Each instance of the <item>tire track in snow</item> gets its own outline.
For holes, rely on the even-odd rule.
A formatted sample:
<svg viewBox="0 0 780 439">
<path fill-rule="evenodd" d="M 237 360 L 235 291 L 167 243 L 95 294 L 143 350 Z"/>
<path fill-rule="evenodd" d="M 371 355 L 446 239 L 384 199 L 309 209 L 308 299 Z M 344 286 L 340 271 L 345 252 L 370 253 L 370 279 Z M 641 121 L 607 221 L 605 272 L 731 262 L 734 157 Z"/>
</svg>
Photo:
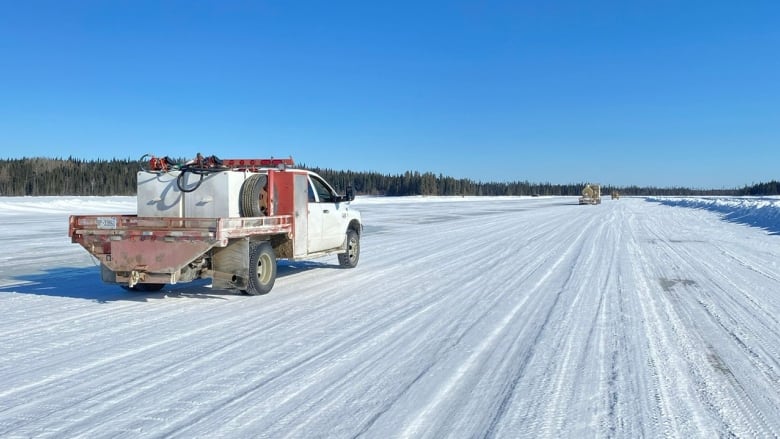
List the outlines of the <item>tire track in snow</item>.
<svg viewBox="0 0 780 439">
<path fill-rule="evenodd" d="M 565 279 L 560 286 L 551 285 L 547 288 L 556 288 L 569 293 L 560 302 L 555 317 L 551 317 L 549 327 L 545 329 L 546 339 L 537 343 L 546 346 L 536 363 L 541 367 L 537 376 L 526 379 L 525 402 L 513 401 L 511 412 L 515 414 L 505 421 L 497 424 L 501 429 L 493 428 L 487 436 L 506 436 L 529 435 L 548 437 L 577 436 L 577 425 L 570 422 L 571 411 L 587 405 L 593 411 L 592 405 L 597 404 L 592 399 L 601 387 L 598 379 L 599 369 L 585 364 L 594 346 L 601 350 L 604 342 L 601 329 L 596 326 L 597 322 L 604 319 L 605 290 L 598 286 L 608 278 L 604 271 L 612 265 L 596 259 L 596 247 L 610 247 L 611 241 L 605 242 L 614 217 L 613 212 L 595 212 L 590 223 L 575 224 L 589 232 L 582 239 L 578 253 L 566 271 Z M 596 389 L 588 389 L 595 384 Z M 555 239 L 568 239 L 562 236 Z"/>
<path fill-rule="evenodd" d="M 332 352 L 340 352 L 341 347 L 348 345 L 358 345 L 360 341 L 364 339 L 366 334 L 376 333 L 376 329 L 392 323 L 398 319 L 397 315 L 391 313 L 381 319 L 371 322 L 364 326 L 361 332 L 356 332 L 350 339 L 342 340 L 338 340 L 338 343 L 331 343 L 318 346 L 314 351 L 304 351 L 280 364 L 278 372 L 264 371 L 268 378 L 263 384 L 268 384 L 273 382 L 310 365 L 316 364 L 325 358 Z M 259 328 L 259 330 L 246 333 L 244 339 L 249 344 L 263 334 L 267 329 L 265 328 Z M 430 303 L 421 302 L 410 298 L 409 303 L 413 307 L 426 306 L 430 306 Z M 232 411 L 236 417 L 241 413 L 241 409 Z M 409 305 L 401 304 L 405 310 L 409 310 Z M 273 352 L 274 348 L 270 346 L 270 351 Z M 252 385 L 258 385 L 255 381 Z M 283 390 L 280 392 L 287 392 L 287 390 Z"/>
<path fill-rule="evenodd" d="M 603 238 L 605 227 L 603 220 L 596 224 L 595 217 L 593 222 L 584 227 L 590 234 L 584 237 L 581 250 L 576 259 L 576 264 L 570 268 L 570 274 L 563 286 L 563 290 L 573 290 L 574 294 L 559 322 L 556 332 L 558 344 L 552 350 L 564 354 L 550 368 L 550 375 L 556 377 L 551 394 L 551 400 L 542 417 L 543 421 L 541 428 L 542 433 L 548 437 L 564 435 L 564 424 L 569 413 L 567 405 L 573 400 L 572 394 L 582 383 L 578 382 L 582 377 L 584 371 L 582 357 L 587 354 L 587 348 L 591 342 L 594 326 L 587 326 L 594 321 L 582 317 L 592 312 L 589 300 L 594 296 L 598 298 L 594 319 L 598 317 L 598 313 L 603 304 L 603 291 L 591 290 L 594 276 L 601 275 L 604 265 L 597 261 L 598 248 L 596 243 Z M 580 340 L 582 333 L 587 333 L 585 340 Z M 582 297 L 591 292 L 589 297 Z M 582 342 L 586 343 L 583 350 Z"/>
<path fill-rule="evenodd" d="M 64 359 L 63 368 L 64 372 L 49 376 L 42 380 L 37 381 L 23 387 L 8 389 L 2 396 L 6 396 L 11 393 L 23 392 L 28 395 L 31 388 L 42 387 L 44 392 L 48 392 L 48 384 L 55 382 L 77 382 L 81 381 L 73 377 L 87 375 L 102 376 L 101 370 L 120 360 L 133 364 L 138 363 L 133 358 L 142 357 L 148 350 L 158 350 L 167 345 L 188 345 L 180 342 L 187 338 L 198 338 L 220 327 L 241 326 L 240 322 L 247 317 L 242 314 L 233 315 L 236 310 L 232 307 L 224 311 L 224 318 L 218 317 L 213 313 L 199 317 L 203 324 L 199 330 L 177 335 L 158 342 L 144 345 L 141 349 L 135 349 L 116 355 L 104 357 L 99 360 L 80 367 L 74 367 Z M 180 364 L 189 364 L 194 366 L 205 362 L 190 358 L 185 358 L 179 363 L 174 363 L 165 368 L 161 368 L 142 377 L 131 377 L 126 381 L 119 381 L 112 384 L 119 389 L 126 387 L 135 387 L 146 388 L 138 384 L 154 381 L 165 376 L 169 372 L 178 368 Z M 264 332 L 280 323 L 270 325 L 260 325 L 249 334 Z M 173 316 L 169 313 L 161 313 L 160 315 L 169 320 Z M 145 331 L 141 327 L 138 333 L 139 337 L 145 335 Z M 211 342 L 215 344 L 221 344 L 225 342 L 218 339 Z M 23 409 L 24 405 L 17 405 L 13 408 L 18 410 Z M 237 299 L 254 300 L 254 298 L 239 298 Z M 90 398 L 101 395 L 94 393 Z M 301 298 L 293 301 L 302 301 L 306 299 Z M 234 343 L 228 342 L 228 347 Z M 234 340 L 242 340 L 240 337 Z M 234 306 L 242 306 L 238 304 Z"/>
<path fill-rule="evenodd" d="M 546 281 L 564 261 L 568 260 L 578 244 L 585 231 L 581 231 L 579 235 L 557 259 L 541 277 L 520 302 L 513 307 L 476 348 L 473 352 L 454 372 L 443 384 L 418 415 L 407 424 L 401 432 L 400 437 L 419 437 L 431 423 L 430 418 L 447 399 L 465 376 L 474 373 L 474 368 L 484 363 L 481 358 L 491 353 L 494 346 L 529 300 L 541 291 Z M 503 392 L 498 407 L 498 411 L 494 416 L 495 420 L 488 429 L 488 436 L 493 425 L 497 424 L 504 415 L 508 401 L 514 395 L 517 383 L 527 361 L 533 354 L 533 351 L 529 351 L 524 359 L 520 360 L 519 369 L 514 380 Z M 560 290 L 556 295 L 548 309 L 546 317 L 537 330 L 535 340 L 545 329 L 562 293 Z M 535 342 L 531 346 L 536 346 Z"/>
<path fill-rule="evenodd" d="M 454 250 L 449 249 L 439 251 L 432 255 L 427 255 L 423 258 L 433 261 L 449 260 L 451 265 L 456 269 L 460 264 L 460 259 L 448 256 L 443 258 L 442 256 L 447 255 Z M 468 225 L 453 227 L 448 235 L 449 236 L 457 236 L 457 232 L 463 232 L 469 234 L 473 233 L 474 227 L 472 223 L 466 224 Z M 307 407 L 312 404 L 310 402 L 306 402 L 303 406 L 306 412 L 306 416 L 310 418 L 314 417 L 312 413 Z M 431 368 L 434 363 L 435 363 L 437 355 L 434 356 L 434 361 L 426 366 L 423 370 L 424 372 Z M 489 247 L 485 247 L 480 251 L 487 256 L 491 251 Z M 420 373 L 407 388 L 411 386 L 424 373 Z M 417 329 L 421 330 L 424 328 L 414 328 L 410 331 L 408 328 L 406 332 L 417 332 Z M 415 278 L 410 278 L 406 282 L 412 284 L 415 280 Z M 438 271 L 441 272 L 446 272 L 449 270 L 440 267 Z M 286 401 L 292 400 L 295 395 L 289 397 L 285 396 Z M 455 340 L 455 344 L 459 343 L 460 339 L 459 335 Z M 367 338 L 366 335 L 372 335 L 369 333 L 365 335 L 362 335 L 358 338 Z M 402 396 L 404 392 L 402 390 L 401 393 L 397 398 Z M 451 347 L 453 343 L 448 343 L 447 346 Z M 438 248 L 447 249 L 447 247 L 436 247 Z M 446 351 L 448 349 L 439 349 L 442 351 Z M 399 333 L 403 334 L 404 332 L 399 330 Z M 323 409 L 327 409 L 327 403 L 325 403 L 326 407 Z M 392 401 L 388 404 L 392 406 Z M 478 282 L 477 278 L 474 282 Z M 302 427 L 304 425 L 297 424 Z"/>
<path fill-rule="evenodd" d="M 517 285 L 522 285 L 529 279 L 536 277 L 538 272 L 543 271 L 549 259 L 557 257 L 558 250 L 556 247 L 550 248 L 544 248 L 534 249 L 530 252 L 538 257 L 524 261 L 517 260 L 517 274 L 506 280 L 500 281 L 494 287 L 492 278 L 486 283 L 491 286 L 488 290 L 495 289 L 503 292 L 499 298 L 491 308 L 489 313 L 487 313 L 472 325 L 469 329 L 469 331 L 478 324 L 483 327 L 490 327 L 494 326 L 491 322 L 487 320 L 489 316 L 495 314 L 513 300 L 527 300 L 525 299 L 514 299 L 513 297 L 517 291 Z M 485 411 L 480 408 L 471 409 L 467 406 L 459 408 L 460 410 L 451 412 L 447 419 L 442 420 L 440 424 L 450 426 L 450 431 L 463 433 L 464 429 L 459 429 L 458 424 L 468 423 L 469 417 L 457 416 L 457 412 L 463 415 L 469 415 Z M 544 230 L 537 236 L 532 235 L 533 231 L 528 231 L 528 234 L 520 235 L 524 238 L 530 237 L 527 243 L 517 243 L 521 248 L 533 243 L 538 236 L 547 236 L 554 231 L 554 227 L 544 227 Z M 507 355 L 501 362 L 501 369 L 504 369 Z M 461 388 L 470 387 L 472 383 L 464 383 Z M 527 325 L 523 324 L 521 330 L 526 331 Z M 537 298 L 529 294 L 524 297 L 530 296 L 531 300 Z M 481 337 L 477 342 L 481 344 L 483 341 Z M 393 423 L 405 422 L 402 420 L 398 420 Z M 471 347 L 468 352 L 474 352 Z M 496 355 L 495 351 L 489 355 Z M 473 425 L 469 425 L 470 428 L 475 428 Z M 464 336 L 459 338 L 458 343 Z M 544 275 L 543 272 L 538 275 Z M 506 232 L 506 228 L 502 229 Z M 472 335 L 471 339 L 475 339 Z M 508 299 L 508 302 L 503 302 Z M 473 420 L 476 422 L 480 420 Z"/>
<path fill-rule="evenodd" d="M 436 321 L 425 321 L 417 328 L 421 333 L 425 332 L 439 334 L 442 341 L 435 349 L 428 349 L 427 356 L 431 358 L 414 377 L 400 388 L 397 393 L 387 400 L 383 407 L 370 417 L 360 429 L 351 437 L 359 437 L 368 432 L 377 421 L 414 387 L 414 385 L 430 372 L 447 354 L 461 344 L 466 336 L 486 319 L 490 315 L 495 313 L 502 305 L 501 300 L 492 299 L 490 306 L 475 311 L 477 307 L 463 308 L 464 318 L 454 321 L 448 321 L 448 325 L 438 325 Z M 328 389 L 333 391 L 323 395 L 324 405 L 320 410 L 310 411 L 310 403 L 300 409 L 311 419 L 318 414 L 325 411 L 343 399 L 344 387 L 334 386 Z M 386 347 L 381 355 L 391 358 L 400 363 L 407 361 L 402 355 L 403 348 L 408 341 L 399 337 L 396 341 Z M 372 365 L 364 363 L 364 367 L 355 370 L 343 379 L 354 383 L 353 380 L 363 375 L 364 370 L 369 369 Z M 288 433 L 290 437 L 296 437 L 296 433 L 307 428 L 308 422 L 304 422 Z M 480 281 L 476 278 L 472 283 L 477 287 Z M 459 324 L 460 320 L 466 323 Z M 421 354 L 426 355 L 423 350 Z"/>
<path fill-rule="evenodd" d="M 647 277 L 642 268 L 647 262 L 635 233 L 632 233 L 631 245 L 633 246 L 632 252 L 638 261 L 633 266 L 633 277 L 636 283 L 639 302 L 644 324 L 644 332 L 647 336 L 646 347 L 648 354 L 647 360 L 650 374 L 654 403 L 652 417 L 653 425 L 660 427 L 661 431 L 651 435 L 656 436 L 660 434 L 666 437 L 682 434 L 674 416 L 675 412 L 673 408 L 677 403 L 673 389 L 675 384 L 669 384 L 664 380 L 668 369 L 670 378 L 675 372 L 669 364 L 671 353 L 666 351 L 665 344 L 669 344 L 668 338 L 664 338 L 662 330 L 659 325 L 662 321 L 655 309 L 654 299 L 652 295 L 656 289 L 647 284 Z M 631 228 L 632 232 L 636 230 L 637 223 L 633 223 Z M 679 410 L 686 409 L 681 404 Z"/>
<path fill-rule="evenodd" d="M 679 401 L 685 403 L 691 414 L 686 417 L 686 411 L 678 408 L 673 416 L 667 407 L 662 407 L 667 421 L 671 418 L 673 429 L 677 434 L 684 434 L 689 431 L 710 431 L 713 435 L 719 430 L 728 434 L 776 434 L 763 429 L 768 427 L 759 409 L 750 403 L 750 398 L 742 391 L 737 388 L 734 399 L 715 396 L 723 393 L 720 387 L 723 382 L 719 377 L 718 369 L 707 355 L 707 350 L 699 347 L 706 344 L 700 331 L 694 313 L 699 314 L 689 296 L 702 293 L 699 286 L 705 280 L 699 279 L 699 283 L 688 287 L 682 285 L 667 287 L 667 291 L 660 291 L 656 297 L 646 301 L 657 328 L 654 332 L 665 336 L 660 338 L 664 343 L 656 345 L 661 349 L 666 349 L 662 355 L 654 354 L 653 364 L 663 364 L 669 386 L 682 390 L 682 395 L 692 395 Z M 682 252 L 659 227 L 647 223 L 644 230 L 645 234 L 652 237 L 659 253 L 652 256 L 653 260 L 666 260 L 668 269 L 646 273 L 645 279 L 688 279 L 685 274 L 698 272 L 715 273 L 710 266 L 702 270 L 691 265 L 693 261 L 706 264 L 707 258 L 702 259 L 686 251 Z M 663 398 L 674 398 L 670 390 L 665 390 L 664 382 L 660 380 Z M 642 266 L 653 267 L 652 261 L 644 256 Z M 699 409 L 693 402 L 698 400 L 703 404 Z M 695 422 L 695 428 L 690 426 L 690 422 Z M 742 413 L 735 418 L 735 413 Z M 740 429 L 735 433 L 734 428 Z M 669 334 L 674 338 L 664 335 Z"/>
<path fill-rule="evenodd" d="M 568 382 L 576 384 L 570 387 L 567 404 L 581 407 L 581 411 L 590 412 L 592 417 L 588 424 L 601 426 L 603 435 L 615 434 L 616 428 L 605 427 L 606 424 L 616 425 L 614 406 L 618 394 L 614 387 L 615 365 L 617 349 L 607 350 L 609 341 L 608 322 L 610 317 L 608 303 L 615 300 L 619 301 L 618 289 L 615 285 L 615 268 L 618 262 L 619 245 L 621 241 L 622 229 L 618 224 L 616 210 L 619 206 L 611 205 L 608 217 L 599 222 L 599 228 L 592 238 L 590 258 L 582 265 L 590 267 L 591 275 L 584 278 L 592 281 L 579 284 L 586 301 L 576 312 L 586 317 L 592 315 L 592 320 L 581 319 L 579 338 L 577 333 L 571 333 L 569 344 L 580 349 L 576 368 L 568 372 Z M 588 435 L 586 430 L 574 428 L 577 424 L 566 418 L 564 424 L 558 426 L 559 431 L 566 427 L 565 433 L 570 436 Z M 583 343 L 580 336 L 587 332 Z M 571 414 L 574 410 L 568 409 L 567 414 Z"/>
<path fill-rule="evenodd" d="M 87 396 L 82 401 L 91 404 L 93 399 L 97 398 L 122 396 L 117 401 L 131 399 L 149 389 L 161 380 L 165 380 L 174 372 L 180 369 L 182 363 L 197 366 L 209 360 L 208 356 L 201 358 L 197 352 L 185 361 L 169 363 L 165 365 L 145 366 L 146 372 L 142 375 L 122 375 L 117 379 L 112 379 L 112 370 L 118 364 L 142 364 L 148 358 L 145 354 L 150 351 L 157 351 L 168 345 L 167 354 L 171 356 L 177 346 L 183 346 L 185 350 L 188 344 L 181 341 L 194 337 L 198 338 L 225 324 L 229 326 L 240 322 L 244 316 L 237 315 L 228 320 L 214 319 L 212 313 L 211 318 L 202 320 L 212 322 L 203 326 L 198 330 L 185 333 L 175 333 L 170 337 L 151 343 L 147 342 L 143 346 L 107 356 L 78 367 L 65 367 L 64 371 L 26 385 L 6 390 L 0 397 L 6 397 L 10 394 L 24 392 L 27 399 L 33 389 L 40 389 L 41 394 L 49 394 L 31 400 L 30 402 L 16 405 L 3 416 L 13 416 L 14 412 L 24 411 L 27 406 L 51 399 L 49 415 L 61 410 L 69 410 L 80 401 L 71 401 L 66 405 L 56 403 L 60 397 L 56 393 L 50 394 L 50 383 L 61 385 L 65 383 L 75 383 L 68 389 Z M 80 377 L 109 377 L 110 387 L 89 392 L 95 384 L 94 380 Z M 225 344 L 225 340 L 213 340 L 211 344 L 220 345 L 224 344 L 220 349 L 229 349 L 236 343 L 240 343 L 242 339 L 237 338 Z M 141 360 L 133 360 L 140 356 Z M 258 331 L 266 328 L 260 327 Z M 167 362 L 171 357 L 166 357 Z"/>
<path fill-rule="evenodd" d="M 518 285 L 524 282 L 528 278 L 535 275 L 539 269 L 545 266 L 549 257 L 556 256 L 557 248 L 548 248 L 528 249 L 530 253 L 538 257 L 526 261 L 518 260 L 516 264 L 517 274 L 506 280 L 500 281 L 494 286 L 492 276 L 486 283 L 485 287 L 488 291 L 495 290 L 503 291 L 501 300 L 513 300 Z M 456 412 L 452 411 L 450 417 L 439 424 L 451 426 L 451 431 L 465 431 L 457 428 L 457 424 L 469 423 L 470 416 L 485 410 L 480 409 L 471 410 L 467 407 L 462 407 Z M 539 236 L 548 236 L 556 230 L 554 226 L 547 225 L 542 228 L 541 234 L 535 235 L 537 229 L 529 230 L 525 233 L 515 236 L 511 239 L 528 238 L 527 242 L 517 242 L 508 247 L 523 248 L 533 244 Z M 499 229 L 506 235 L 511 230 L 511 226 L 517 227 L 517 221 L 514 217 Z M 487 325 L 493 326 L 487 321 L 483 322 L 477 321 L 474 326 L 479 325 L 483 327 Z M 500 301 L 490 308 L 500 309 Z M 392 421 L 393 425 L 404 421 L 400 419 Z M 462 388 L 470 387 L 471 383 L 464 383 Z M 467 416 L 457 416 L 457 412 Z"/>
<path fill-rule="evenodd" d="M 668 295 L 677 299 L 668 302 L 671 309 L 668 314 L 676 316 L 680 323 L 670 326 L 680 339 L 687 342 L 682 351 L 689 368 L 689 374 L 695 382 L 699 398 L 710 410 L 711 414 L 729 434 L 771 435 L 777 437 L 777 430 L 768 423 L 761 409 L 756 406 L 746 388 L 736 380 L 723 360 L 706 339 L 710 331 L 699 329 L 704 321 L 715 323 L 745 354 L 744 358 L 750 359 L 754 367 L 768 376 L 767 384 L 779 382 L 775 371 L 756 354 L 731 328 L 736 327 L 739 320 L 749 323 L 756 314 L 750 310 L 740 319 L 730 317 L 730 325 L 725 325 L 724 320 L 712 312 L 716 302 L 710 299 L 710 306 L 704 301 L 712 295 L 702 287 L 712 284 L 710 291 L 720 291 L 719 303 L 732 305 L 732 308 L 722 308 L 725 312 L 745 309 L 742 302 L 733 302 L 718 281 L 732 285 L 728 291 L 740 291 L 741 287 L 733 283 L 730 278 L 735 272 L 729 272 L 731 276 L 721 276 L 722 271 L 717 269 L 705 258 L 697 258 L 684 248 L 674 245 L 668 238 L 660 236 L 657 231 L 650 231 L 656 235 L 656 241 L 667 260 L 674 261 L 675 268 L 680 274 L 704 272 L 714 274 L 713 278 L 701 279 L 690 287 L 682 286 L 670 289 Z M 701 314 L 693 304 L 697 304 L 706 312 L 702 315 L 707 318 L 703 321 L 692 313 Z M 698 297 L 694 300 L 687 299 L 687 307 L 683 295 Z M 762 345 L 760 335 L 751 338 Z M 710 347 L 705 349 L 696 349 L 698 345 Z M 729 381 L 729 386 L 722 387 Z M 693 264 L 703 265 L 698 267 Z"/>
</svg>

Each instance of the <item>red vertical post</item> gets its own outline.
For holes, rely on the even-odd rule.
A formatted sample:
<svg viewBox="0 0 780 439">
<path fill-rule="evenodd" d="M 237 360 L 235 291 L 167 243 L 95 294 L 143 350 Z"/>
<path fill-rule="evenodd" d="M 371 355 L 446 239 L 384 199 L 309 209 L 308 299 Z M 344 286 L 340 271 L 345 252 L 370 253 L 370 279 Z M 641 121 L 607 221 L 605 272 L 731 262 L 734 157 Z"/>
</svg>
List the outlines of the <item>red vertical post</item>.
<svg viewBox="0 0 780 439">
<path fill-rule="evenodd" d="M 268 206 L 267 205 L 268 216 L 272 216 L 276 215 L 276 205 L 278 197 L 276 184 L 275 183 L 275 177 L 276 171 L 269 169 L 267 175 L 267 184 Z"/>
</svg>

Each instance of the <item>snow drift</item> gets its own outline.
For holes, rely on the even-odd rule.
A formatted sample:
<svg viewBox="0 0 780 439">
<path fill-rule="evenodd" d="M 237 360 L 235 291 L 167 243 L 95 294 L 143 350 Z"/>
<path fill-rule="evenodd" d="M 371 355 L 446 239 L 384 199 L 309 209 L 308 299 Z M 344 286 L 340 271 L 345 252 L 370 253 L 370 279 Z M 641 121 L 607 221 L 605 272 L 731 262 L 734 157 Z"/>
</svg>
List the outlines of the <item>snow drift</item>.
<svg viewBox="0 0 780 439">
<path fill-rule="evenodd" d="M 719 213 L 724 220 L 761 228 L 775 234 L 780 233 L 780 199 L 776 197 L 764 197 L 760 198 L 750 197 L 719 197 L 711 198 L 689 197 L 647 197 L 648 201 L 652 201 L 667 205 L 709 210 Z"/>
</svg>

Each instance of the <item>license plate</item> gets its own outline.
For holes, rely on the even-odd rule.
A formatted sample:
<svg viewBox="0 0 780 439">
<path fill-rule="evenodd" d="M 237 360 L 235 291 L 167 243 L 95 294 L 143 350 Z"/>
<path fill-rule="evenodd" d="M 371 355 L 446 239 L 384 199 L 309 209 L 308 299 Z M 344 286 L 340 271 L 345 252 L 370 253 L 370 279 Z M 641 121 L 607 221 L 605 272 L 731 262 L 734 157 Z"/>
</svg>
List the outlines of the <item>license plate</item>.
<svg viewBox="0 0 780 439">
<path fill-rule="evenodd" d="M 117 229 L 117 217 L 96 217 L 96 225 L 98 229 Z"/>
</svg>

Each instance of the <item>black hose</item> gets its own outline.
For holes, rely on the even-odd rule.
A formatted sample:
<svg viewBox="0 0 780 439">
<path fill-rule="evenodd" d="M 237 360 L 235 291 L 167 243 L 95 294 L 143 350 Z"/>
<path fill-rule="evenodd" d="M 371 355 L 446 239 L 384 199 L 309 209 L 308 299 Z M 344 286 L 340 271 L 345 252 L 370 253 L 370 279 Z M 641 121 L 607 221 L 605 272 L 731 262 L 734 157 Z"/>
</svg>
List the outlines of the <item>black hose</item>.
<svg viewBox="0 0 780 439">
<path fill-rule="evenodd" d="M 209 174 L 223 171 L 229 169 L 222 165 L 222 161 L 215 156 L 211 156 L 204 159 L 199 152 L 196 160 L 194 163 L 190 163 L 179 166 L 180 173 L 177 178 L 177 186 L 181 192 L 188 193 L 192 192 L 198 189 L 202 183 L 204 176 Z M 185 176 L 188 172 L 199 176 L 198 182 L 191 188 L 185 188 Z"/>
<path fill-rule="evenodd" d="M 176 182 L 177 180 L 177 186 L 180 191 L 184 193 L 189 193 L 194 191 L 198 189 L 202 183 L 205 173 L 198 174 L 200 177 L 198 181 L 194 187 L 187 189 L 183 183 L 185 178 L 185 175 L 189 172 L 196 173 L 190 170 L 182 170 L 178 176 Z"/>
<path fill-rule="evenodd" d="M 150 154 L 144 154 L 139 160 L 139 166 L 141 171 L 150 172 L 150 171 L 145 165 L 149 163 Z"/>
</svg>

